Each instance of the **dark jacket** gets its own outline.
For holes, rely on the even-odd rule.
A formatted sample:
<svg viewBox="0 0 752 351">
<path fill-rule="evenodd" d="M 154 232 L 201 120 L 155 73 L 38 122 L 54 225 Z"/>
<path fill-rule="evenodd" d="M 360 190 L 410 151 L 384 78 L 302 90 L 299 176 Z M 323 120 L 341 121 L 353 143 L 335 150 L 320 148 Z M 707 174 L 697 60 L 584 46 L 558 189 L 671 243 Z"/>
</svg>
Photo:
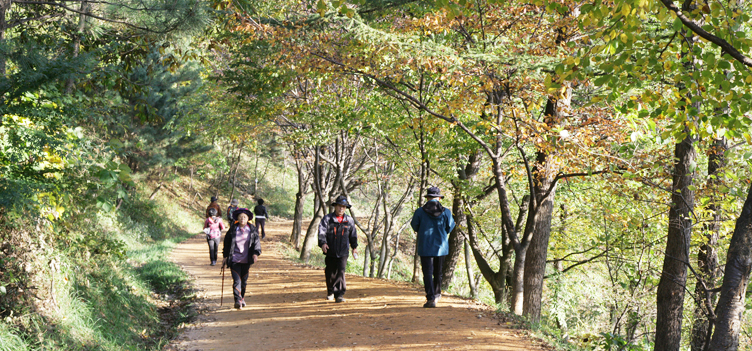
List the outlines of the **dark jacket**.
<svg viewBox="0 0 752 351">
<path fill-rule="evenodd" d="M 445 208 L 436 200 L 426 201 L 424 206 L 416 210 L 411 221 L 411 225 L 413 229 L 417 234 L 418 255 L 423 256 L 444 256 L 448 254 L 448 235 L 456 225 L 450 210 Z"/>
<path fill-rule="evenodd" d="M 228 206 L 227 213 L 228 224 L 229 223 L 234 223 L 234 219 L 232 216 L 234 211 L 240 207 L 236 206 Z"/>
<path fill-rule="evenodd" d="M 206 218 L 210 217 L 209 210 L 209 209 L 214 208 L 217 210 L 217 215 L 218 217 L 222 217 L 222 212 L 218 203 L 216 202 L 211 202 L 209 206 L 207 207 L 206 212 Z"/>
<path fill-rule="evenodd" d="M 261 217 L 267 219 L 268 219 L 268 214 L 266 209 L 265 206 L 261 205 L 256 205 L 254 208 L 254 214 L 256 217 L 257 218 Z"/>
<path fill-rule="evenodd" d="M 326 255 L 330 257 L 349 257 L 348 243 L 354 250 L 358 245 L 356 228 L 352 217 L 345 214 L 344 219 L 342 223 L 338 223 L 334 213 L 330 213 L 323 217 L 319 225 L 318 243 L 320 247 L 327 243 L 328 249 Z"/>
<path fill-rule="evenodd" d="M 235 249 L 235 239 L 237 226 L 234 222 L 227 232 L 224 239 L 222 253 L 223 257 L 228 258 L 228 266 L 232 266 L 232 256 Z M 249 222 L 250 230 L 249 238 L 246 242 L 249 258 L 254 255 L 261 255 L 261 248 L 259 236 L 257 228 Z"/>
</svg>

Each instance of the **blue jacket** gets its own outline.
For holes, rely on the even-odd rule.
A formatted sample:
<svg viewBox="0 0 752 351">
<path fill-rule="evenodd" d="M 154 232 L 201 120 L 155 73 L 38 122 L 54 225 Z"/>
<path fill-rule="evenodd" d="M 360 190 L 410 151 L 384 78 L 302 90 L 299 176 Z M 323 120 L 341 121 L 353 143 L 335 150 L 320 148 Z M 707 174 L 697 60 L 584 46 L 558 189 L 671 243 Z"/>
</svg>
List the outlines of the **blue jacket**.
<svg viewBox="0 0 752 351">
<path fill-rule="evenodd" d="M 411 223 L 412 228 L 417 234 L 417 239 L 418 255 L 423 256 L 443 256 L 448 255 L 448 235 L 456 225 L 450 210 L 443 207 L 438 200 L 432 200 L 427 202 L 424 206 L 416 210 L 412 218 Z"/>
</svg>

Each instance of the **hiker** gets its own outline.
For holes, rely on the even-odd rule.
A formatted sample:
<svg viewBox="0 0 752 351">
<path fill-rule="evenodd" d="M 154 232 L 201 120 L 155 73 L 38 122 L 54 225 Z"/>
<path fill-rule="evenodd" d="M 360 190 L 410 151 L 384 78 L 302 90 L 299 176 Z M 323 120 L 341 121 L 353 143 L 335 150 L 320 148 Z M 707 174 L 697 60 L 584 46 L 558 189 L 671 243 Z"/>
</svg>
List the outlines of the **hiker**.
<svg viewBox="0 0 752 351">
<path fill-rule="evenodd" d="M 244 299 L 248 274 L 250 266 L 258 261 L 258 257 L 261 253 L 261 248 L 257 228 L 249 223 L 253 216 L 252 212 L 245 208 L 239 208 L 233 212 L 233 219 L 235 220 L 226 234 L 223 245 L 223 251 L 224 265 L 230 268 L 233 280 L 234 308 L 241 309 L 246 306 Z"/>
<path fill-rule="evenodd" d="M 215 195 L 211 197 L 211 202 L 207 208 L 206 211 L 206 216 L 204 217 L 208 218 L 210 217 L 209 210 L 209 209 L 214 208 L 217 210 L 217 216 L 221 217 L 222 213 L 220 207 L 218 203 L 218 199 Z"/>
<path fill-rule="evenodd" d="M 222 220 L 222 218 L 217 215 L 217 210 L 214 208 L 209 208 L 208 211 L 210 217 L 206 218 L 204 225 L 204 229 L 209 247 L 211 267 L 216 265 L 218 247 L 222 231 L 225 230 L 225 226 Z"/>
<path fill-rule="evenodd" d="M 450 210 L 443 207 L 439 201 L 443 198 L 438 187 L 429 187 L 425 196 L 427 200 L 423 207 L 419 208 L 415 211 L 411 221 L 411 226 L 417 234 L 417 240 L 418 254 L 421 258 L 424 285 L 427 301 L 422 307 L 427 308 L 436 308 L 436 303 L 441 297 L 441 289 L 442 267 L 445 256 L 448 255 L 448 235 L 456 225 Z"/>
<path fill-rule="evenodd" d="M 327 290 L 327 300 L 336 300 L 337 304 L 345 301 L 343 296 L 346 291 L 345 271 L 349 255 L 348 244 L 352 249 L 353 255 L 357 257 L 356 249 L 358 245 L 356 229 L 353 218 L 345 214 L 345 210 L 351 207 L 346 197 L 341 195 L 337 197 L 333 204 L 334 208 L 334 212 L 328 214 L 321 219 L 319 226 L 318 243 L 325 255 L 325 275 Z"/>
<path fill-rule="evenodd" d="M 226 214 L 228 221 L 228 223 L 233 223 L 234 221 L 233 216 L 233 212 L 238 209 L 238 207 L 239 201 L 236 199 L 232 199 L 230 205 L 227 209 L 227 214 Z"/>
<path fill-rule="evenodd" d="M 257 201 L 258 205 L 254 206 L 254 213 L 256 218 L 255 220 L 257 228 L 259 228 L 261 235 L 261 239 L 265 238 L 265 222 L 268 217 L 268 213 L 265 206 L 263 206 L 264 200 L 260 198 Z"/>
</svg>

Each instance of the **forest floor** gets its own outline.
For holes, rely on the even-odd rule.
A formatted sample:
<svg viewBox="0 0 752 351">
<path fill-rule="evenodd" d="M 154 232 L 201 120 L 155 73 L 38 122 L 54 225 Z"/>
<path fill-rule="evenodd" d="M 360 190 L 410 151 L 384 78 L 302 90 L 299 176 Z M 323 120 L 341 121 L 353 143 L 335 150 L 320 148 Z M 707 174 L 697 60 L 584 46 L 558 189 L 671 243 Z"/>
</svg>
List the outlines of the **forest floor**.
<svg viewBox="0 0 752 351">
<path fill-rule="evenodd" d="M 404 349 L 427 350 L 546 350 L 545 346 L 526 337 L 524 331 L 511 328 L 495 317 L 491 308 L 468 299 L 444 295 L 435 309 L 422 308 L 425 298 L 422 288 L 410 284 L 348 275 L 344 304 L 325 300 L 326 291 L 323 270 L 297 264 L 283 257 L 281 247 L 291 231 L 292 221 L 266 223 L 267 236 L 262 242 L 263 251 L 258 262 L 251 267 L 245 299 L 248 305 L 242 310 L 233 310 L 232 279 L 227 269 L 224 284 L 224 302 L 220 308 L 222 278 L 219 265 L 209 266 L 208 247 L 202 234 L 181 243 L 172 253 L 171 259 L 185 269 L 195 280 L 195 285 L 203 291 L 198 320 L 165 349 L 194 351 L 251 349 L 258 350 L 391 350 Z"/>
</svg>

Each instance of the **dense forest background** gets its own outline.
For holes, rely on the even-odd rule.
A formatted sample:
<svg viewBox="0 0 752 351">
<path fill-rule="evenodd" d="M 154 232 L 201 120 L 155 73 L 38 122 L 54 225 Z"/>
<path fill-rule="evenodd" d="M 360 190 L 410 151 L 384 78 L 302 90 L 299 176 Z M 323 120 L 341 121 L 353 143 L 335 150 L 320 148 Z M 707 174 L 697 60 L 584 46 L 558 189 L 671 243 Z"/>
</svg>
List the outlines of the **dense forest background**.
<svg viewBox="0 0 752 351">
<path fill-rule="evenodd" d="M 444 268 L 446 291 L 479 299 L 521 319 L 559 348 L 578 350 L 752 350 L 752 300 L 748 282 L 752 265 L 752 70 L 752 33 L 749 2 L 642 0 L 576 2 L 565 0 L 505 1 L 436 0 L 178 1 L 42 1 L 0 0 L 0 349 L 159 349 L 191 315 L 185 305 L 195 298 L 183 274 L 165 258 L 173 244 L 200 231 L 200 214 L 210 195 L 218 195 L 223 206 L 233 197 L 249 208 L 255 199 L 264 198 L 273 217 L 294 219 L 289 254 L 312 265 L 323 260 L 315 246 L 315 228 L 336 195 L 348 195 L 366 251 L 352 272 L 366 276 L 420 282 L 420 272 L 409 220 L 429 186 L 440 186 L 459 226 L 450 235 L 450 252 Z"/>
</svg>

